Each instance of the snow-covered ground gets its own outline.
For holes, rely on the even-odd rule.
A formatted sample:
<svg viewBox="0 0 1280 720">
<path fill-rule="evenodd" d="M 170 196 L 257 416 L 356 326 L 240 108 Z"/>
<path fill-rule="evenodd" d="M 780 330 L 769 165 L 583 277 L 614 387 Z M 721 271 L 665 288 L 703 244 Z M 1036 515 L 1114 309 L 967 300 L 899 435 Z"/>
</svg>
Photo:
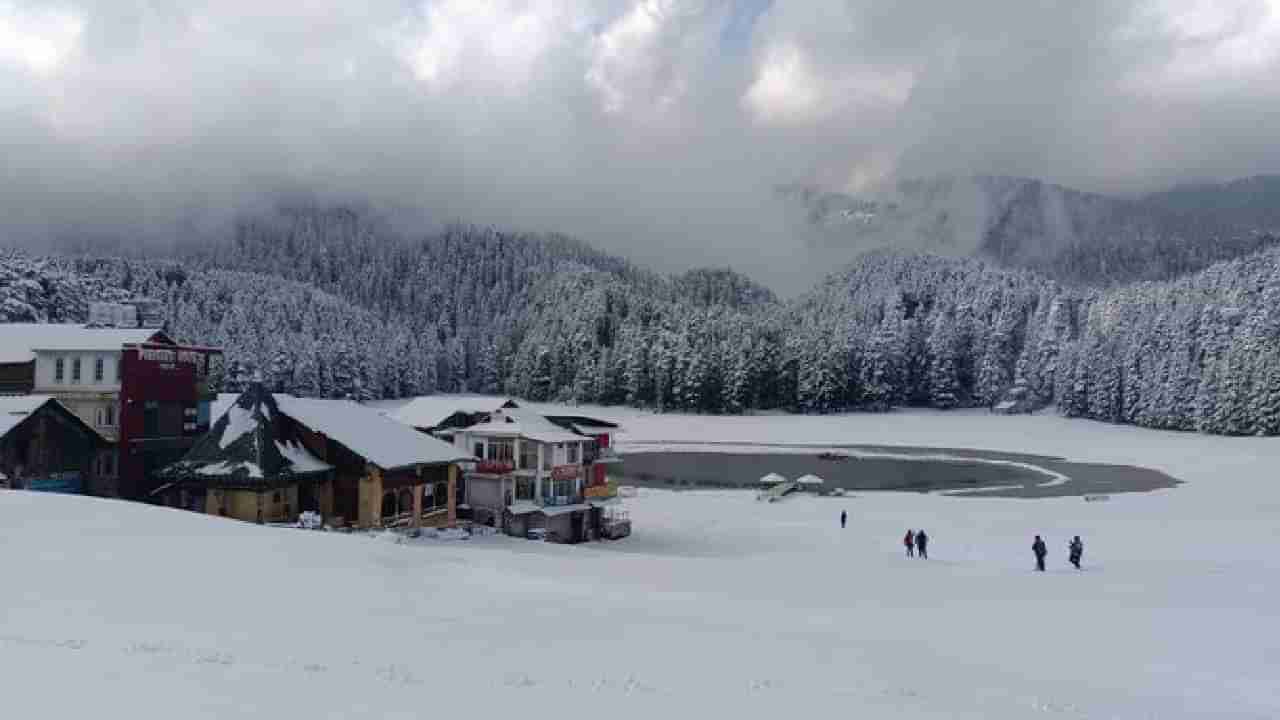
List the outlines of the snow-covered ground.
<svg viewBox="0 0 1280 720">
<path fill-rule="evenodd" d="M 976 448 L 1060 455 L 1076 460 L 1148 465 L 1189 482 L 1177 489 L 1089 503 L 1077 498 L 1026 500 L 887 493 L 757 504 L 750 492 L 647 492 L 627 501 L 636 533 L 624 542 L 567 547 L 497 537 L 400 545 L 374 538 L 259 527 L 207 516 L 86 498 L 0 491 L 0 607 L 0 669 L 6 713 L 19 717 L 78 717 L 106 712 L 141 717 L 386 717 L 602 714 L 613 717 L 775 717 L 797 713 L 880 718 L 1272 718 L 1280 716 L 1280 559 L 1273 553 L 1280 536 L 1280 441 L 1160 433 L 1046 416 L 1011 418 L 965 413 L 898 413 L 880 416 L 721 418 L 658 416 L 600 409 L 591 414 L 622 417 L 628 442 L 799 442 Z M 904 559 L 898 542 L 907 527 L 926 527 L 932 538 L 929 561 Z M 1035 574 L 1029 544 L 1034 533 L 1047 537 L 1051 572 Z M 1084 572 L 1066 566 L 1066 542 L 1075 533 L 1086 541 Z M 851 516 L 847 530 L 837 524 L 842 508 Z"/>
</svg>

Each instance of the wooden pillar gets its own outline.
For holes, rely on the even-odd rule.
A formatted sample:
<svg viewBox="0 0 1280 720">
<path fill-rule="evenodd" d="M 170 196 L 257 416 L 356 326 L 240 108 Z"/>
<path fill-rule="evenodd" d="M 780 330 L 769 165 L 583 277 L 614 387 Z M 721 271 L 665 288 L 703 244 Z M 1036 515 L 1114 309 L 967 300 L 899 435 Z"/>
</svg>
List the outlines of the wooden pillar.
<svg viewBox="0 0 1280 720">
<path fill-rule="evenodd" d="M 362 528 L 370 528 L 375 527 L 380 523 L 383 488 L 381 473 L 376 467 L 369 464 L 366 468 L 366 475 L 359 480 L 357 525 Z"/>
<path fill-rule="evenodd" d="M 457 521 L 457 504 L 456 499 L 457 479 L 458 465 L 452 462 L 448 467 L 447 513 L 448 527 L 452 528 L 456 527 Z"/>
<path fill-rule="evenodd" d="M 412 527 L 416 528 L 421 526 L 423 490 L 424 485 L 416 485 L 411 488 L 412 496 L 412 510 L 413 518 L 411 524 Z"/>
</svg>

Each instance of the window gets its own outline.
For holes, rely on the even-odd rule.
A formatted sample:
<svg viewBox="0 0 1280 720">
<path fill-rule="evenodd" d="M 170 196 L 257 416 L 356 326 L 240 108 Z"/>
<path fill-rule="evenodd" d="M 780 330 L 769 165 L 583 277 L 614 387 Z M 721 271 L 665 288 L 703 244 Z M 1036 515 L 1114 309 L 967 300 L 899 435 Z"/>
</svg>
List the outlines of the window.
<svg viewBox="0 0 1280 720">
<path fill-rule="evenodd" d="M 554 495 L 559 498 L 571 498 L 574 494 L 574 482 L 571 480 L 552 480 Z"/>
<path fill-rule="evenodd" d="M 272 497 L 272 502 L 277 504 L 281 502 L 281 493 L 278 491 L 274 491 Z"/>
<path fill-rule="evenodd" d="M 102 383 L 104 379 L 104 358 L 100 355 L 95 358 L 94 373 L 94 383 Z"/>
<path fill-rule="evenodd" d="M 104 453 L 98 456 L 97 473 L 100 477 L 108 477 L 112 475 L 112 457 L 110 453 Z"/>
<path fill-rule="evenodd" d="M 59 357 L 55 359 L 55 365 L 54 380 L 56 383 L 60 383 L 64 382 L 65 374 L 65 358 Z"/>
<path fill-rule="evenodd" d="M 72 361 L 71 380 L 72 384 L 78 384 L 81 380 L 81 367 L 82 361 L 80 357 L 75 357 Z"/>
<path fill-rule="evenodd" d="M 538 443 L 525 440 L 521 442 L 520 453 L 520 461 L 519 468 L 526 470 L 536 470 L 538 463 Z"/>
<path fill-rule="evenodd" d="M 114 365 L 114 382 L 119 383 L 121 379 L 121 374 L 122 356 L 117 356 L 116 361 Z"/>
<path fill-rule="evenodd" d="M 542 445 L 543 451 L 543 470 L 551 470 L 553 463 L 553 445 L 549 444 Z"/>
<path fill-rule="evenodd" d="M 483 443 L 478 442 L 474 444 L 474 457 L 482 459 L 484 458 L 484 447 Z"/>
<path fill-rule="evenodd" d="M 515 494 L 516 500 L 525 500 L 530 501 L 534 500 L 535 482 L 532 478 L 516 478 Z"/>
<path fill-rule="evenodd" d="M 116 416 L 116 407 L 114 403 L 110 403 L 105 407 L 106 421 L 106 425 L 109 427 L 115 427 L 117 423 Z"/>
<path fill-rule="evenodd" d="M 486 458 L 491 461 L 502 462 L 512 462 L 514 458 L 514 442 L 510 439 L 489 439 L 487 446 L 488 453 Z"/>
<path fill-rule="evenodd" d="M 567 464 L 577 464 L 578 462 L 579 443 L 569 443 L 567 446 Z"/>
<path fill-rule="evenodd" d="M 159 428 L 159 403 L 155 401 L 146 401 L 144 407 L 144 418 L 144 437 L 153 437 L 157 436 Z"/>
</svg>

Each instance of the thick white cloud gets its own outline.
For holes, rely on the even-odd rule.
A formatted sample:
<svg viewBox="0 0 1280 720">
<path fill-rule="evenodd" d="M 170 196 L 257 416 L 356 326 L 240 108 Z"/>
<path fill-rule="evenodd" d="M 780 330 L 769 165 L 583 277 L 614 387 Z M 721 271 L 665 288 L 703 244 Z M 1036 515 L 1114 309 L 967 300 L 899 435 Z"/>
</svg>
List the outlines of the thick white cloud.
<svg viewBox="0 0 1280 720">
<path fill-rule="evenodd" d="M 799 180 L 859 191 L 900 174 L 983 172 L 1027 174 L 1098 189 L 1152 187 L 1186 178 L 1226 177 L 1280 169 L 1280 150 L 1271 127 L 1280 108 L 1280 0 L 1080 0 L 1058 3 L 993 0 L 928 5 L 864 0 L 776 0 L 753 22 L 762 0 L 208 0 L 0 0 L 0 230 L 8 240 L 40 241 L 75 233 L 169 236 L 271 199 L 273 191 L 301 191 L 415 212 L 432 221 L 466 220 L 566 232 L 663 267 L 733 262 L 781 284 L 800 286 L 830 259 L 804 256 L 804 243 L 768 203 L 772 185 Z"/>
<path fill-rule="evenodd" d="M 10 2 L 0 2 L 0 64 L 9 63 L 36 74 L 48 74 L 56 71 L 78 47 L 84 24 L 83 18 L 74 12 L 53 8 L 24 8 Z"/>
</svg>

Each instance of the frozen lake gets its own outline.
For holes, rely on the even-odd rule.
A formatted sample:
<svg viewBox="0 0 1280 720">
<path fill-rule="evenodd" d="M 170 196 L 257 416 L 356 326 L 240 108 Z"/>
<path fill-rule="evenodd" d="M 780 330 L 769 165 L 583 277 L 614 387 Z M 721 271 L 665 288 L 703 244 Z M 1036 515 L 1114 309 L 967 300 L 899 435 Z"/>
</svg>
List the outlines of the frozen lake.
<svg viewBox="0 0 1280 720">
<path fill-rule="evenodd" d="M 826 479 L 825 489 L 840 488 L 851 491 L 943 491 L 963 496 L 1008 497 L 1053 497 L 1140 492 L 1176 487 L 1180 481 L 1160 471 L 1134 466 L 1071 462 L 1062 458 L 975 450 L 857 445 L 840 446 L 824 460 L 821 449 L 758 446 L 750 448 L 734 445 L 709 450 L 705 444 L 690 452 L 677 449 L 632 452 L 624 455 L 623 475 L 627 484 L 669 488 L 758 488 L 757 478 L 772 471 L 792 479 L 810 473 Z"/>
</svg>

